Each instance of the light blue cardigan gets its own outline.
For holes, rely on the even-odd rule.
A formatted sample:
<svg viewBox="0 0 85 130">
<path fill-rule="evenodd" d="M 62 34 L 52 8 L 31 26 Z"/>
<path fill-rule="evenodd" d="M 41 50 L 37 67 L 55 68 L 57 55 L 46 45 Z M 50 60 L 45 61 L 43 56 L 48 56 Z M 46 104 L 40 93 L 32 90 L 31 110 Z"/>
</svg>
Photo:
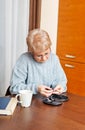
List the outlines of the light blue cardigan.
<svg viewBox="0 0 85 130">
<path fill-rule="evenodd" d="M 67 83 L 67 79 L 65 74 L 61 66 L 58 56 L 54 55 L 56 54 L 50 53 L 50 57 L 49 58 L 46 62 L 42 63 L 39 63 L 35 61 L 30 53 L 26 52 L 27 53 L 22 54 L 17 61 L 12 73 L 10 84 L 11 88 L 10 86 L 10 91 L 12 94 L 16 94 L 20 91 L 18 90 L 25 89 L 31 89 L 35 95 L 36 93 L 37 95 L 37 87 L 40 85 L 46 85 L 50 87 L 51 85 L 52 87 L 53 88 L 57 85 L 59 84 L 60 85 L 64 88 L 64 93 L 67 89 L 66 84 Z"/>
</svg>

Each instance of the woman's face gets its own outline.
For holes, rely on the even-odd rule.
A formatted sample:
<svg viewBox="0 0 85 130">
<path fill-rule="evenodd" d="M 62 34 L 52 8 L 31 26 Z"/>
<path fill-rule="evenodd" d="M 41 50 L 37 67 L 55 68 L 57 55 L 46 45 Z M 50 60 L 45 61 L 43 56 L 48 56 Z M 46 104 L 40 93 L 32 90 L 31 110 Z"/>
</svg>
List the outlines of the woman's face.
<svg viewBox="0 0 85 130">
<path fill-rule="evenodd" d="M 50 53 L 51 49 L 49 47 L 48 49 L 42 52 L 34 52 L 33 55 L 34 59 L 38 62 L 42 63 L 48 60 Z"/>
</svg>

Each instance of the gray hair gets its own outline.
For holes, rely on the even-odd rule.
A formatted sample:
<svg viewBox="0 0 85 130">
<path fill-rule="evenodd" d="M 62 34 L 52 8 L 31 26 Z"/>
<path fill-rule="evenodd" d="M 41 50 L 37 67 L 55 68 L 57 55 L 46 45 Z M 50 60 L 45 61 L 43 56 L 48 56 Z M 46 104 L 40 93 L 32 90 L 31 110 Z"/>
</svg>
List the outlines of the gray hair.
<svg viewBox="0 0 85 130">
<path fill-rule="evenodd" d="M 41 51 L 45 51 L 46 49 L 50 48 L 51 44 L 51 41 L 49 36 L 47 32 L 43 30 L 39 29 L 33 29 L 35 30 L 31 30 L 28 35 L 26 40 L 27 40 L 28 51 L 31 52 Z"/>
</svg>

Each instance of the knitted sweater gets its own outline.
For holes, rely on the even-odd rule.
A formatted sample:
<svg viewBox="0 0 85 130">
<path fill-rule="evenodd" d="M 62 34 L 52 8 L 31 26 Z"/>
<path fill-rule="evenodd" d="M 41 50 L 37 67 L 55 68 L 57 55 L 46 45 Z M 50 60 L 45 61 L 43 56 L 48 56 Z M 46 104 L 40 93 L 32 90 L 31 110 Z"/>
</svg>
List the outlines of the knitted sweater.
<svg viewBox="0 0 85 130">
<path fill-rule="evenodd" d="M 36 62 L 33 57 L 30 53 L 26 52 L 21 55 L 17 61 L 15 66 L 14 67 L 11 78 L 10 84 L 11 88 L 10 86 L 10 91 L 12 94 L 16 94 L 20 91 L 18 90 L 26 89 L 30 89 L 32 90 L 34 94 L 38 94 L 37 89 L 39 85 L 45 85 L 50 87 L 51 86 L 53 88 L 57 86 L 55 85 L 61 85 L 64 89 L 64 93 L 67 89 L 66 84 L 67 83 L 67 79 L 62 67 L 59 60 L 58 56 L 54 55 L 56 54 L 50 53 L 50 55 L 47 61 L 46 61 L 42 63 Z"/>
</svg>

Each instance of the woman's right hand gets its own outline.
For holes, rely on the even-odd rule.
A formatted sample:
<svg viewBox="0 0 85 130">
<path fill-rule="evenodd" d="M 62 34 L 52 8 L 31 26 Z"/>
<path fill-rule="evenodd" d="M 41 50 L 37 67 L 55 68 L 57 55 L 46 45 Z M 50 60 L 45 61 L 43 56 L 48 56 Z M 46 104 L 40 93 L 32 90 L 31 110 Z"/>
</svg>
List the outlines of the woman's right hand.
<svg viewBox="0 0 85 130">
<path fill-rule="evenodd" d="M 43 85 L 39 85 L 38 88 L 38 92 L 42 95 L 46 97 L 48 97 L 53 93 L 53 89 L 47 86 Z"/>
</svg>

